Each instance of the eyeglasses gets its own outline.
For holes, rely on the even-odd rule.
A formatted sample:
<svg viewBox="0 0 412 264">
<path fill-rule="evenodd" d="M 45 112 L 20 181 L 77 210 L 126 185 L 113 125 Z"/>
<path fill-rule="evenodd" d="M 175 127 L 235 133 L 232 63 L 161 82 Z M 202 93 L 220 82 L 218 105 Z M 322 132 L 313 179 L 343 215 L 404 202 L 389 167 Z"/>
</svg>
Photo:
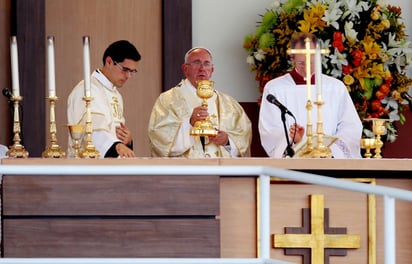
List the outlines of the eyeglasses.
<svg viewBox="0 0 412 264">
<path fill-rule="evenodd" d="M 186 63 L 186 65 L 190 65 L 196 68 L 200 68 L 202 66 L 207 69 L 211 68 L 212 66 L 213 68 L 213 64 L 211 62 L 207 61 L 202 63 L 202 62 L 197 60 L 195 61 L 194 61 L 190 63 Z"/>
<path fill-rule="evenodd" d="M 117 62 L 115 61 L 113 61 L 116 66 L 118 66 L 119 69 L 124 73 L 129 73 L 130 75 L 134 75 L 139 71 L 136 69 L 133 70 L 123 66 Z"/>
</svg>

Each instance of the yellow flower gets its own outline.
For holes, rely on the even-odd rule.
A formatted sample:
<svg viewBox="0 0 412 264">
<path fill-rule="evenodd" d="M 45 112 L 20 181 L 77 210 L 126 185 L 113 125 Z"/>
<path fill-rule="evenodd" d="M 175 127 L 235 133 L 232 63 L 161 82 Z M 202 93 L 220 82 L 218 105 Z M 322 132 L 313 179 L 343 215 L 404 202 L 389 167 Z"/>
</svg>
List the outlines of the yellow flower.
<svg viewBox="0 0 412 264">
<path fill-rule="evenodd" d="M 362 42 L 364 49 L 366 55 L 371 59 L 375 59 L 379 57 L 380 51 L 380 47 L 376 42 L 374 39 L 369 36 L 366 36 L 363 42 Z"/>
<path fill-rule="evenodd" d="M 347 74 L 349 75 L 345 75 L 343 79 L 343 82 L 348 86 L 352 85 L 354 83 L 354 79 L 351 75 Z"/>
<path fill-rule="evenodd" d="M 381 24 L 384 28 L 385 29 L 389 29 L 390 27 L 390 21 L 386 19 L 384 20 L 383 21 L 382 19 Z"/>
<path fill-rule="evenodd" d="M 379 12 L 374 10 L 371 14 L 370 17 L 371 15 L 371 19 L 375 21 L 379 19 L 380 17 L 380 13 Z"/>
<path fill-rule="evenodd" d="M 324 14 L 326 7 L 319 3 L 315 5 L 311 5 L 309 9 L 305 10 L 303 15 L 304 19 L 305 20 L 300 20 L 298 23 L 299 27 L 298 27 L 302 32 L 313 33 L 317 31 L 321 31 L 326 26 L 326 22 L 321 18 L 325 15 Z"/>
<path fill-rule="evenodd" d="M 383 68 L 383 64 L 373 63 L 370 69 L 371 78 L 372 76 L 379 79 L 379 77 L 383 79 L 386 75 L 387 77 L 387 73 Z"/>
</svg>

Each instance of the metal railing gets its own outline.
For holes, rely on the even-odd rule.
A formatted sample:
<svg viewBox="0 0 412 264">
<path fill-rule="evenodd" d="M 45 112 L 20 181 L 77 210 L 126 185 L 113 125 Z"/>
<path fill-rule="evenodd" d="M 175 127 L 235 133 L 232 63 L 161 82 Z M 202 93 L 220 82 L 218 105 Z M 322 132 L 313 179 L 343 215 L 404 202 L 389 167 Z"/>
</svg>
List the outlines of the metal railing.
<svg viewBox="0 0 412 264">
<path fill-rule="evenodd" d="M 384 245 L 385 264 L 396 264 L 395 247 L 395 199 L 412 202 L 412 191 L 395 188 L 350 181 L 296 171 L 259 166 L 208 166 L 176 165 L 168 166 L 164 165 L 154 166 L 130 165 L 78 165 L 74 166 L 64 165 L 50 165 L 46 166 L 34 165 L 0 165 L 0 175 L 108 175 L 148 175 L 159 176 L 172 175 L 191 176 L 195 175 L 245 176 L 254 176 L 259 177 L 260 190 L 259 205 L 261 209 L 260 226 L 260 239 L 259 243 L 261 256 L 255 259 L 232 259 L 228 258 L 214 259 L 200 259 L 178 258 L 166 259 L 162 258 L 144 259 L 113 259 L 109 258 L 71 259 L 34 259 L 5 258 L 0 259 L 0 263 L 52 263 L 56 264 L 63 263 L 67 264 L 76 263 L 95 264 L 106 263 L 167 264 L 173 263 L 190 264 L 223 263 L 227 264 L 232 263 L 242 264 L 251 263 L 288 263 L 270 259 L 270 177 L 276 177 L 290 180 L 342 189 L 370 194 L 380 195 L 384 197 Z"/>
</svg>

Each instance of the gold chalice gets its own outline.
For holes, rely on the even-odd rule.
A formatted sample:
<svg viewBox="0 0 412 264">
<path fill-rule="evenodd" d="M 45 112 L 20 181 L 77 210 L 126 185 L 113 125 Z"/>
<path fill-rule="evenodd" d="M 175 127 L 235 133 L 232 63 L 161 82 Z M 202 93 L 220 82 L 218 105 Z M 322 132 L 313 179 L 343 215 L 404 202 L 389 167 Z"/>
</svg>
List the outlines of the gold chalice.
<svg viewBox="0 0 412 264">
<path fill-rule="evenodd" d="M 370 150 L 375 148 L 375 138 L 362 138 L 361 141 L 361 147 L 365 149 L 366 151 L 364 155 L 366 159 L 367 158 L 368 159 L 372 157 Z"/>
<path fill-rule="evenodd" d="M 79 154 L 80 150 L 80 142 L 82 139 L 84 135 L 85 131 L 85 125 L 79 124 L 75 124 L 77 125 L 68 125 L 70 135 L 73 141 L 73 146 L 72 146 L 74 150 L 74 158 L 80 158 Z"/>
<path fill-rule="evenodd" d="M 205 119 L 207 120 L 196 121 L 193 128 L 192 129 L 191 128 L 190 135 L 195 136 L 215 136 L 219 133 L 218 132 L 213 126 L 209 118 Z M 202 104 L 202 106 L 208 107 L 207 100 L 213 96 L 214 92 L 214 82 L 210 80 L 199 80 L 201 81 L 197 81 L 197 96 L 203 99 Z"/>
</svg>

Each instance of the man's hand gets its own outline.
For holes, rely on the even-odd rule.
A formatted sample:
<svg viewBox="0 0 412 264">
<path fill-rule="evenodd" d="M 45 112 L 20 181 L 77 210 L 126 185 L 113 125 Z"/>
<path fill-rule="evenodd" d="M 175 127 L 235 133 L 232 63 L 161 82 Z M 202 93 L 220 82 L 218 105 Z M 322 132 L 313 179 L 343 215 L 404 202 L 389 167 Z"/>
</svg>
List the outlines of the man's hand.
<svg viewBox="0 0 412 264">
<path fill-rule="evenodd" d="M 207 109 L 208 111 L 208 108 L 204 106 L 200 106 L 193 109 L 192 114 L 190 118 L 190 123 L 193 127 L 197 121 L 205 120 L 207 119 L 209 115 Z"/>
<path fill-rule="evenodd" d="M 223 131 L 217 129 L 218 133 L 217 135 L 213 137 L 214 136 L 209 136 L 209 142 L 224 146 L 228 144 L 229 140 L 229 137 L 227 133 Z"/>
<path fill-rule="evenodd" d="M 116 145 L 116 150 L 120 158 L 129 158 L 136 157 L 135 153 L 129 148 L 124 144 L 122 143 L 120 143 Z"/>
<path fill-rule="evenodd" d="M 295 124 L 292 125 L 289 130 L 289 134 L 290 138 L 293 140 L 293 143 L 299 143 L 302 139 L 304 135 L 305 131 L 305 129 L 304 127 L 299 125 L 295 123 Z"/>
<path fill-rule="evenodd" d="M 130 145 L 132 142 L 132 136 L 130 130 L 124 125 L 126 124 L 120 123 L 120 126 L 117 126 L 116 129 L 116 136 L 122 143 L 126 145 Z"/>
</svg>

